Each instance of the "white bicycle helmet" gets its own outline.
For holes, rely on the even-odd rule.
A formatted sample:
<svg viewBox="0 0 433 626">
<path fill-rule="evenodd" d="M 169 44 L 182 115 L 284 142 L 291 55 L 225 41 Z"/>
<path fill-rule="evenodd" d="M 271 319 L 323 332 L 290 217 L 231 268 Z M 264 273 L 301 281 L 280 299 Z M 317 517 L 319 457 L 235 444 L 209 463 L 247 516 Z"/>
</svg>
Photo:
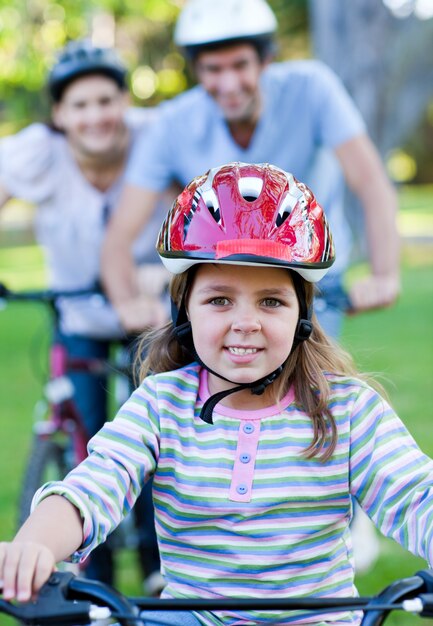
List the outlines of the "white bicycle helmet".
<svg viewBox="0 0 433 626">
<path fill-rule="evenodd" d="M 174 35 L 174 41 L 180 48 L 190 49 L 233 40 L 251 40 L 263 38 L 271 38 L 277 28 L 277 23 L 275 15 L 265 0 L 188 0 L 181 12 L 176 25 Z"/>
</svg>

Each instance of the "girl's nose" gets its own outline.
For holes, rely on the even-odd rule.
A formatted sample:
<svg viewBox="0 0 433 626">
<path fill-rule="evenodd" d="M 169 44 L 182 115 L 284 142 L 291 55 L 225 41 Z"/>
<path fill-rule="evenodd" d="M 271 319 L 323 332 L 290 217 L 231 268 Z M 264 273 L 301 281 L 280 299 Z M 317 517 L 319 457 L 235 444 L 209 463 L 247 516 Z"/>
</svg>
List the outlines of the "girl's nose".
<svg viewBox="0 0 433 626">
<path fill-rule="evenodd" d="M 238 318 L 233 322 L 232 327 L 235 332 L 246 334 L 253 333 L 257 332 L 261 330 L 261 325 L 260 320 L 255 316 L 249 315 L 245 315 Z"/>
</svg>

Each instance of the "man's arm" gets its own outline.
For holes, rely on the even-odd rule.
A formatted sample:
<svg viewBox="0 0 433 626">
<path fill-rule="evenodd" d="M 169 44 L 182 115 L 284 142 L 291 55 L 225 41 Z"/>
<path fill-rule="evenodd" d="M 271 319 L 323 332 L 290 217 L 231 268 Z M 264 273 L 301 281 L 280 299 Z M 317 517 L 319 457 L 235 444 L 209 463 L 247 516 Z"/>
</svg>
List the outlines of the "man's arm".
<svg viewBox="0 0 433 626">
<path fill-rule="evenodd" d="M 370 276 L 355 283 L 351 289 L 350 296 L 355 308 L 359 310 L 387 306 L 393 303 L 400 293 L 399 263 L 400 259 L 400 242 L 396 221 L 398 206 L 397 195 L 387 175 L 379 154 L 371 141 L 365 134 L 337 146 L 336 154 L 340 162 L 348 185 L 360 200 L 364 212 L 371 271 Z"/>
<path fill-rule="evenodd" d="M 155 209 L 159 194 L 155 191 L 131 185 L 126 185 L 122 193 L 118 207 L 108 225 L 101 252 L 101 279 L 107 295 L 115 308 L 125 329 L 129 331 L 141 330 L 146 324 L 145 317 L 148 313 L 148 306 L 144 305 L 144 311 L 139 304 L 139 283 L 137 279 L 137 267 L 132 256 L 132 246 Z"/>
</svg>

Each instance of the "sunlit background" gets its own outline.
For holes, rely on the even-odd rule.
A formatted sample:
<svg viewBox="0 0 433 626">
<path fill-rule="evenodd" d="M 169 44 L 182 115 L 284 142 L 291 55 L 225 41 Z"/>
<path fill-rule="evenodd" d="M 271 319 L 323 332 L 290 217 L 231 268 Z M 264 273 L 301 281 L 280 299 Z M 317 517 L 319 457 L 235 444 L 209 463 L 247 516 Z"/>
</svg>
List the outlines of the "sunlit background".
<svg viewBox="0 0 433 626">
<path fill-rule="evenodd" d="M 172 97 L 191 85 L 192 78 L 183 58 L 172 42 L 173 26 L 184 0 L 94 0 L 89 2 L 82 0 L 7 0 L 0 3 L 0 137 L 11 133 L 33 121 L 49 119 L 49 103 L 44 90 L 44 83 L 47 71 L 54 61 L 58 50 L 70 39 L 86 36 L 102 46 L 116 46 L 130 70 L 130 85 L 135 104 L 139 106 L 152 106 L 164 99 Z M 320 34 L 310 28 L 315 12 L 321 11 L 321 16 L 348 6 L 354 9 L 353 15 L 371 12 L 374 5 L 375 14 L 362 24 L 367 38 L 371 35 L 371 43 L 375 42 L 376 23 L 383 22 L 385 10 L 397 22 L 405 23 L 403 28 L 393 27 L 403 45 L 411 46 L 403 38 L 404 32 L 411 29 L 411 36 L 418 46 L 421 60 L 423 37 L 433 39 L 433 28 L 424 24 L 433 20 L 433 0 L 384 0 L 380 12 L 371 0 L 358 0 L 348 3 L 343 0 L 291 0 L 270 0 L 279 20 L 279 58 L 286 59 L 314 56 L 323 57 L 342 78 L 367 120 L 369 115 L 362 108 L 363 97 L 359 94 L 342 67 L 338 67 L 338 53 L 334 62 L 320 46 Z M 390 174 L 396 182 L 431 182 L 433 170 L 433 106 L 426 101 L 421 112 L 416 112 L 416 124 L 411 123 L 410 135 L 396 145 L 385 145 L 382 153 L 388 164 Z M 405 71 L 409 57 L 395 61 L 396 71 Z M 433 95 L 433 78 L 430 74 L 425 77 Z M 381 149 L 381 139 L 376 137 L 372 121 L 371 133 Z M 364 72 L 368 70 L 368 54 L 364 54 Z M 392 85 L 384 85 L 383 89 L 391 95 Z M 335 30 L 334 42 L 338 41 L 339 33 Z M 388 120 L 395 126 L 391 111 Z M 389 54 L 389 50 L 383 50 L 383 59 Z M 425 51 L 425 56 L 432 54 L 432 48 Z"/>
<path fill-rule="evenodd" d="M 392 308 L 347 319 L 344 340 L 364 370 L 383 373 L 389 383 L 392 400 L 401 416 L 407 419 L 414 436 L 429 454 L 433 455 L 430 390 L 433 373 L 432 327 L 433 285 L 433 0 L 268 0 L 278 17 L 278 60 L 316 57 L 326 62 L 339 75 L 359 107 L 399 193 L 400 205 L 398 221 L 402 239 L 402 299 Z M 133 105 L 150 108 L 193 85 L 193 77 L 179 50 L 172 43 L 173 28 L 184 0 L 0 0 L 0 137 L 10 134 L 35 121 L 49 121 L 50 105 L 44 86 L 46 75 L 59 50 L 71 39 L 86 37 L 103 46 L 115 46 L 129 69 Z M 21 474 L 27 460 L 33 405 L 41 396 L 39 379 L 34 377 L 34 339 L 46 334 L 47 326 L 40 323 L 39 311 L 11 307 L 0 312 L 0 365 L 4 366 L 0 378 L 0 440 L 9 444 L 1 449 L 0 470 L 4 478 L 0 492 L 0 536 L 13 536 Z M 15 289 L 37 288 L 46 285 L 41 249 L 33 243 L 32 225 L 33 207 L 12 199 L 0 213 L 0 279 Z M 361 594 L 376 592 L 399 575 L 411 575 L 425 565 L 408 557 L 395 544 L 383 542 L 381 559 L 375 568 L 359 580 Z M 141 589 L 132 555 L 126 555 L 126 564 L 121 567 L 120 588 L 137 595 Z M 412 626 L 413 619 L 403 619 L 389 622 L 391 626 Z M 365 271 L 361 263 L 355 263 L 350 271 Z M 358 241 L 363 241 L 362 228 L 357 233 Z"/>
<path fill-rule="evenodd" d="M 432 0 L 383 0 L 384 3 L 397 18 L 405 18 L 413 14 L 418 18 L 422 20 L 433 18 L 433 4 Z"/>
</svg>

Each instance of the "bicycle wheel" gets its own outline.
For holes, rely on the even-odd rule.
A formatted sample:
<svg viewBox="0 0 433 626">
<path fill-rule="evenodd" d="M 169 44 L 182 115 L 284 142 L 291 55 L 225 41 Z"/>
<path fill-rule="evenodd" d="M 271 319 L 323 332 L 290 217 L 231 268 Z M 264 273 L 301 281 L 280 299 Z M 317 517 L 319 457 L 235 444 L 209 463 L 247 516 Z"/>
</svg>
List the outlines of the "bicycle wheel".
<svg viewBox="0 0 433 626">
<path fill-rule="evenodd" d="M 66 474 L 68 470 L 66 459 L 66 453 L 64 447 L 57 442 L 52 440 L 35 436 L 33 442 L 24 477 L 19 505 L 18 518 L 18 526 L 20 527 L 28 517 L 33 496 L 39 487 L 46 482 L 54 480 L 61 480 Z"/>
</svg>

